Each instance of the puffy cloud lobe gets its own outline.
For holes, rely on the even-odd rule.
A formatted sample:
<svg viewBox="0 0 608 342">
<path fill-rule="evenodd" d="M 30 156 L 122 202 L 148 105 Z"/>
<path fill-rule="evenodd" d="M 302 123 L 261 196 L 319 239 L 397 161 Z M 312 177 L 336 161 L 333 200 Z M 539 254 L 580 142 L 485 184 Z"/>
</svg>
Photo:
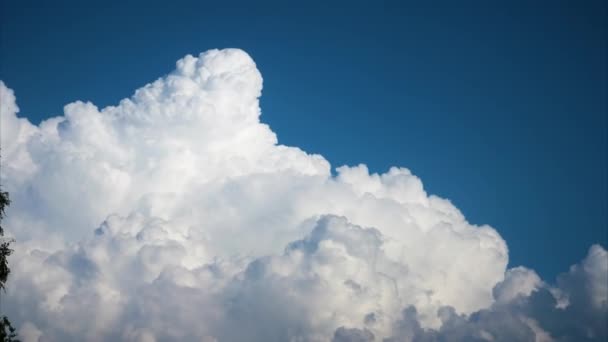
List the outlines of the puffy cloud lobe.
<svg viewBox="0 0 608 342">
<path fill-rule="evenodd" d="M 451 202 L 426 193 L 420 180 L 405 168 L 392 168 L 384 174 L 370 174 L 365 165 L 339 167 L 334 177 L 325 158 L 278 144 L 275 134 L 259 120 L 262 79 L 252 59 L 242 51 L 228 48 L 182 58 L 172 73 L 137 90 L 133 96 L 101 111 L 91 103 L 75 102 L 66 106 L 63 116 L 49 119 L 36 126 L 16 116 L 18 109 L 13 92 L 0 82 L 0 113 L 3 154 L 2 183 L 13 199 L 6 221 L 7 231 L 17 238 L 4 307 L 19 324 L 22 337 L 25 341 L 114 340 L 147 341 L 179 340 L 214 341 L 350 341 L 440 339 L 443 334 L 479 339 L 573 339 L 580 336 L 599 338 L 607 333 L 599 325 L 606 316 L 606 250 L 595 245 L 584 262 L 559 279 L 556 288 L 546 284 L 532 271 L 521 267 L 507 270 L 507 246 L 492 227 L 471 225 Z M 554 323 L 570 319 L 569 325 Z"/>
<path fill-rule="evenodd" d="M 508 270 L 505 275 L 505 280 L 497 285 L 493 290 L 494 296 L 497 301 L 501 303 L 506 303 L 511 301 L 519 296 L 529 296 L 534 291 L 538 289 L 542 284 L 540 277 L 532 270 L 520 266 Z"/>
<path fill-rule="evenodd" d="M 608 318 L 608 309 L 604 295 L 608 287 L 608 253 L 601 246 L 595 245 L 590 248 L 588 255 L 581 264 L 573 265 L 569 272 L 560 275 L 557 289 L 540 283 L 537 275 L 532 271 L 521 268 L 517 268 L 507 272 L 505 280 L 495 287 L 496 301 L 493 305 L 467 316 L 456 314 L 453 307 L 443 307 L 437 312 L 442 321 L 441 329 L 425 329 L 420 326 L 416 308 L 410 307 L 403 311 L 403 318 L 396 323 L 395 330 L 397 334 L 387 341 L 434 341 L 441 340 L 464 341 L 604 341 L 608 338 L 607 322 Z M 554 295 L 555 290 L 569 297 L 569 303 L 564 306 L 560 305 L 559 298 Z M 514 295 L 513 289 L 519 285 L 521 291 Z"/>
</svg>

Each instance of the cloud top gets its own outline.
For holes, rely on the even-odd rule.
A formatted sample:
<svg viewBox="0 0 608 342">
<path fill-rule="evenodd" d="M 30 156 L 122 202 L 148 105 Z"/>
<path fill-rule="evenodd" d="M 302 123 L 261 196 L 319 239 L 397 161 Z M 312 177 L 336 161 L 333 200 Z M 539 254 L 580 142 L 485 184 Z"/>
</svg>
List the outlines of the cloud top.
<svg viewBox="0 0 608 342">
<path fill-rule="evenodd" d="M 391 341 L 437 340 L 449 336 L 465 340 L 551 340 L 605 337 L 608 259 L 602 246 L 593 246 L 586 259 L 551 285 L 523 266 L 507 270 L 508 254 L 506 243 L 492 227 L 471 225 L 451 202 L 425 192 L 421 181 L 407 169 L 394 167 L 382 175 L 370 173 L 365 165 L 339 167 L 333 177 L 327 159 L 278 143 L 276 136 L 260 119 L 259 99 L 263 80 L 253 60 L 240 49 L 212 50 L 178 60 L 175 71 L 135 91 L 133 96 L 101 110 L 91 103 L 75 102 L 65 106 L 64 114 L 35 125 L 19 117 L 14 92 L 0 82 L 0 112 L 3 161 L 1 181 L 14 200 L 6 219 L 7 230 L 17 238 L 4 308 L 18 322 L 20 335 L 25 341 L 116 340 L 141 341 L 187 340 L 202 341 Z"/>
</svg>

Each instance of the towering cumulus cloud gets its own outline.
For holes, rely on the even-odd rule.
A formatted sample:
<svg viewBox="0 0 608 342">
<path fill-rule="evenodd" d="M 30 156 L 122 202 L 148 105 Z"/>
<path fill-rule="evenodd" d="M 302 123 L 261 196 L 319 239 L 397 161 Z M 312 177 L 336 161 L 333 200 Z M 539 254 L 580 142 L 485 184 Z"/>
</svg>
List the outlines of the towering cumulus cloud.
<svg viewBox="0 0 608 342">
<path fill-rule="evenodd" d="M 383 174 L 370 174 L 365 165 L 339 167 L 334 177 L 325 158 L 278 144 L 276 136 L 259 118 L 262 78 L 251 58 L 243 51 L 228 48 L 182 58 L 172 73 L 137 90 L 132 97 L 101 110 L 91 103 L 76 102 L 66 105 L 64 114 L 35 125 L 20 117 L 13 92 L 0 82 L 2 165 L 2 184 L 14 200 L 4 224 L 16 240 L 7 292 L 2 298 L 2 308 L 15 322 L 24 341 L 351 341 L 516 340 L 533 341 L 606 339 L 608 254 L 601 246 L 592 246 L 587 257 L 552 284 L 542 281 L 534 271 L 521 267 L 507 269 L 508 251 L 505 242 L 492 227 L 471 225 L 450 201 L 425 193 L 421 181 L 406 168 L 392 168 Z"/>
</svg>

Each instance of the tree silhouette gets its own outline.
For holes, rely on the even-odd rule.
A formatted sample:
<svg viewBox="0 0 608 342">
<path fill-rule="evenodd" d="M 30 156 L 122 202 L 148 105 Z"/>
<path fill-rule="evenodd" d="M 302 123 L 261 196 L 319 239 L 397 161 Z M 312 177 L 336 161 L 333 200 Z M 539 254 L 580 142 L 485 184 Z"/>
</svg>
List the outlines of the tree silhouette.
<svg viewBox="0 0 608 342">
<path fill-rule="evenodd" d="M 12 253 L 12 249 L 10 247 L 11 240 L 4 238 L 4 230 L 0 224 L 0 227 L 0 280 L 0 289 L 5 290 L 5 284 L 10 273 L 10 269 L 8 265 L 7 257 Z M 10 205 L 10 201 L 9 196 L 7 192 L 0 191 L 0 222 L 4 218 L 5 212 L 5 208 Z"/>
<path fill-rule="evenodd" d="M 7 257 L 14 251 L 9 247 L 13 240 L 4 238 L 4 231 L 1 225 L 0 226 L 0 289 L 5 290 L 5 284 L 10 273 Z M 16 339 L 17 335 L 14 328 L 6 316 L 2 316 L 0 319 L 0 341 L 10 341 L 17 342 L 20 341 Z M 10 203 L 9 194 L 0 190 L 0 224 L 4 217 L 5 213 L 5 209 Z"/>
</svg>

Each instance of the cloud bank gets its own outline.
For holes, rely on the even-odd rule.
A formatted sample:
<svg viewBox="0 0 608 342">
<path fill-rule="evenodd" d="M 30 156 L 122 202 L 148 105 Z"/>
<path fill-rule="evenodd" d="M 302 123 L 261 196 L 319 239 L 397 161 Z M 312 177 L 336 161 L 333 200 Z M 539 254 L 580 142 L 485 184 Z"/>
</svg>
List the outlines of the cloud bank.
<svg viewBox="0 0 608 342">
<path fill-rule="evenodd" d="M 143 87 L 117 105 L 99 109 L 91 103 L 75 102 L 65 106 L 64 115 L 34 125 L 19 116 L 14 92 L 0 82 L 2 184 L 13 200 L 5 222 L 7 231 L 17 239 L 11 260 L 12 272 L 1 308 L 15 321 L 23 341 L 434 341 L 554 341 L 605 340 L 608 305 L 608 254 L 601 246 L 593 245 L 584 260 L 559 277 L 556 283 L 545 282 L 532 270 L 522 267 L 507 269 L 508 248 L 494 228 L 470 224 L 450 201 L 426 193 L 420 180 L 407 169 L 394 167 L 383 174 L 371 174 L 365 165 L 339 167 L 334 177 L 325 158 L 279 144 L 276 135 L 259 119 L 262 78 L 252 59 L 240 49 L 211 50 L 194 57 L 189 55 L 179 60 L 173 72 Z"/>
</svg>

